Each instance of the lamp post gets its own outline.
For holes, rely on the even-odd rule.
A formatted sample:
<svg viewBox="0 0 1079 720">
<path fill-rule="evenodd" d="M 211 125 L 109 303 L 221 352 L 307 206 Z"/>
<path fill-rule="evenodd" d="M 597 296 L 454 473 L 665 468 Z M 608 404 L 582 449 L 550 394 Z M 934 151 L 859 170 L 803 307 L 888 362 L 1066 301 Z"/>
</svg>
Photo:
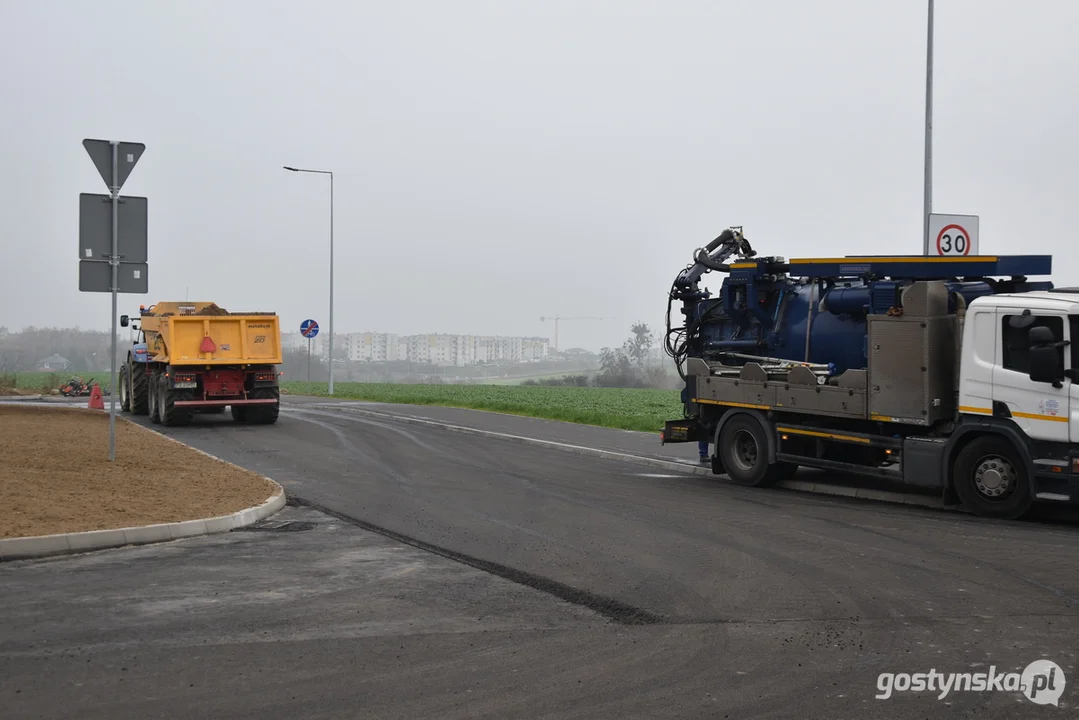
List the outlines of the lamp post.
<svg viewBox="0 0 1079 720">
<path fill-rule="evenodd" d="M 930 255 L 929 217 L 932 211 L 932 114 L 933 46 L 934 0 L 928 0 L 927 45 L 926 70 L 925 134 L 923 230 L 923 255 Z"/>
<path fill-rule="evenodd" d="M 297 168 L 288 166 L 282 166 L 287 170 L 295 172 L 302 172 L 328 175 L 330 179 L 330 268 L 329 291 L 329 321 L 328 325 L 329 337 L 329 367 L 328 394 L 332 396 L 334 392 L 334 336 L 333 313 L 334 292 L 333 287 L 334 280 L 333 263 L 333 239 L 334 231 L 333 208 L 333 172 L 329 171 Z"/>
</svg>

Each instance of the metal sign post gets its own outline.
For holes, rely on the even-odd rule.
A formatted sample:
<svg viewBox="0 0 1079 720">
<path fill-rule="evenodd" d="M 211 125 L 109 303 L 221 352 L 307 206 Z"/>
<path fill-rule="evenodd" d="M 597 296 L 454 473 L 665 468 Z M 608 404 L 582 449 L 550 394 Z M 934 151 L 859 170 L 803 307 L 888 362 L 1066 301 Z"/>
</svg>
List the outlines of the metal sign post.
<svg viewBox="0 0 1079 720">
<path fill-rule="evenodd" d="M 308 382 L 311 382 L 311 354 L 312 340 L 319 332 L 319 327 L 317 322 L 312 319 L 308 319 L 302 322 L 300 328 L 302 336 L 308 339 Z"/>
<path fill-rule="evenodd" d="M 147 293 L 147 221 L 146 198 L 120 198 L 121 188 L 145 150 L 145 144 L 84 138 L 83 145 L 109 190 L 109 212 L 103 212 L 104 196 L 81 194 L 80 199 L 79 255 L 79 289 L 83 292 L 109 292 L 111 296 L 111 362 L 109 437 L 109 461 L 115 461 L 115 423 L 118 388 L 117 349 L 118 293 Z M 121 229 L 120 220 L 123 215 L 125 222 Z M 120 211 L 123 206 L 129 207 L 127 212 Z M 110 228 L 107 236 L 104 230 L 106 225 Z"/>
</svg>

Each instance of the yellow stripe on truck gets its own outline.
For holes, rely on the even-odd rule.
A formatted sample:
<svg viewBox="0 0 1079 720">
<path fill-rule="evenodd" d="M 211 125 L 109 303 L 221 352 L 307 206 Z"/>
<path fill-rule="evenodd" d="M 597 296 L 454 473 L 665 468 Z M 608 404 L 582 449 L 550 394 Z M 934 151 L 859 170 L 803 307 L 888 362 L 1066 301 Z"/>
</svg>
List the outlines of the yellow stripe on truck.
<svg viewBox="0 0 1079 720">
<path fill-rule="evenodd" d="M 1053 416 L 1040 414 L 1028 413 L 1013 411 L 1012 414 L 1015 417 L 1020 417 L 1028 419 L 1056 422 L 1062 422 L 1066 423 L 1069 421 L 1069 417 Z"/>
<path fill-rule="evenodd" d="M 1014 417 L 1036 420 L 1068 423 L 1069 417 L 1056 416 L 1016 411 L 1010 413 Z M 963 413 L 986 415 L 993 415 L 992 410 L 988 408 L 984 408 L 973 406 L 959 406 L 959 411 Z"/>
<path fill-rule="evenodd" d="M 811 263 L 834 264 L 898 263 L 936 263 L 979 262 L 995 262 L 999 259 L 995 256 L 959 256 L 957 257 L 857 257 L 835 258 L 797 258 L 788 260 L 790 264 L 807 264 Z"/>
<path fill-rule="evenodd" d="M 770 410 L 772 406 L 764 405 L 743 403 L 720 401 L 708 399 L 691 399 L 692 402 L 707 404 L 712 404 L 733 407 L 753 409 L 766 410 Z"/>
</svg>

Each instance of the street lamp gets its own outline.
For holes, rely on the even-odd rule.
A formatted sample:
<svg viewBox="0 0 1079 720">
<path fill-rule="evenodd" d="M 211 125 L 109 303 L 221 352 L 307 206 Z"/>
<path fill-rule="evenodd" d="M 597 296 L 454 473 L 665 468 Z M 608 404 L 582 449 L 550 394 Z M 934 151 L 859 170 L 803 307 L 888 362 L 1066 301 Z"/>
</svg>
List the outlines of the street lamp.
<svg viewBox="0 0 1079 720">
<path fill-rule="evenodd" d="M 297 168 L 288 166 L 282 166 L 287 170 L 295 172 L 302 172 L 328 175 L 330 179 L 330 269 L 329 292 L 329 321 L 328 325 L 329 337 L 329 369 L 328 394 L 332 396 L 334 392 L 334 341 L 333 308 L 334 293 L 333 288 L 334 275 L 333 270 L 333 236 L 334 232 L 333 209 L 333 172 L 329 171 Z"/>
</svg>

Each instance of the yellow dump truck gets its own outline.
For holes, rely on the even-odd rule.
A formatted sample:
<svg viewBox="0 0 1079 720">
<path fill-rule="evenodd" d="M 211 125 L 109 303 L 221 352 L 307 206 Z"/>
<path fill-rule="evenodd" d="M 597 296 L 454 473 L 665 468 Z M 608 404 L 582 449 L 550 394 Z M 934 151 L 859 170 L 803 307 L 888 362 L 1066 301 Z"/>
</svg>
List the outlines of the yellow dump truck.
<svg viewBox="0 0 1079 720">
<path fill-rule="evenodd" d="M 122 411 L 149 416 L 151 422 L 170 426 L 188 424 L 195 413 L 222 412 L 228 407 L 235 421 L 270 425 L 278 419 L 280 400 L 278 365 L 282 363 L 279 317 L 273 312 L 230 313 L 211 302 L 160 302 L 149 307 L 141 306 L 138 318 L 121 317 L 121 327 L 133 326 L 139 333 L 119 371 L 120 402 Z"/>
</svg>

